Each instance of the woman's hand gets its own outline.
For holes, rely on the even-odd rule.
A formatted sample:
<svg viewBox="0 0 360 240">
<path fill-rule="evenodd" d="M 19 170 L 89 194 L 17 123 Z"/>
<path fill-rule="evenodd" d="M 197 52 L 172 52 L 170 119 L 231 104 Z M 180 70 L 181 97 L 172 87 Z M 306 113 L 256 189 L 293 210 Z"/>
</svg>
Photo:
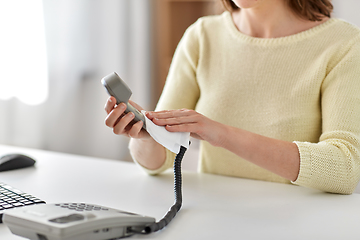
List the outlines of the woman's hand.
<svg viewBox="0 0 360 240">
<path fill-rule="evenodd" d="M 143 124 L 142 120 L 135 123 L 132 122 L 135 116 L 134 113 L 130 112 L 125 114 L 126 106 L 125 102 L 118 105 L 116 105 L 116 99 L 113 97 L 109 97 L 104 107 L 107 114 L 108 114 L 105 120 L 105 125 L 113 129 L 113 132 L 118 135 L 123 135 L 134 138 L 150 138 L 150 135 L 142 128 Z M 130 100 L 129 99 L 129 103 L 140 111 L 143 109 L 140 106 Z"/>
<path fill-rule="evenodd" d="M 298 149 L 295 143 L 275 139 L 259 135 L 242 129 L 229 126 L 212 120 L 200 114 L 193 110 L 182 109 L 180 110 L 173 110 L 154 112 L 147 112 L 147 117 L 153 121 L 157 125 L 165 126 L 168 131 L 173 132 L 190 132 L 192 137 L 206 141 L 215 146 L 222 147 L 255 164 L 290 180 L 295 181 L 298 175 L 300 166 L 300 158 Z"/>
<path fill-rule="evenodd" d="M 183 109 L 178 110 L 168 110 L 156 112 L 147 112 L 147 117 L 151 120 L 157 125 L 161 126 L 165 126 L 166 129 L 171 132 L 190 132 L 191 136 L 197 139 L 204 140 L 215 146 L 222 146 L 222 138 L 226 125 L 220 123 L 212 120 L 193 110 Z"/>
</svg>

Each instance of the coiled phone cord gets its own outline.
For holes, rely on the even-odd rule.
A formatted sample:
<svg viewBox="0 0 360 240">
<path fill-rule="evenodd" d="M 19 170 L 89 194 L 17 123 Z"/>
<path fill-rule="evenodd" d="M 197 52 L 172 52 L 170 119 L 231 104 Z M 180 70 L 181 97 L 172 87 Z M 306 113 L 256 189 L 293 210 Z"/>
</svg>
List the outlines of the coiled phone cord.
<svg viewBox="0 0 360 240">
<path fill-rule="evenodd" d="M 187 148 L 181 146 L 179 153 L 176 156 L 174 162 L 174 187 L 175 201 L 173 205 L 166 214 L 160 221 L 153 223 L 145 227 L 142 231 L 138 232 L 134 232 L 134 233 L 138 233 L 147 234 L 158 231 L 162 229 L 175 217 L 177 213 L 180 209 L 182 205 L 182 184 L 181 163 L 184 155 L 187 149 Z"/>
</svg>

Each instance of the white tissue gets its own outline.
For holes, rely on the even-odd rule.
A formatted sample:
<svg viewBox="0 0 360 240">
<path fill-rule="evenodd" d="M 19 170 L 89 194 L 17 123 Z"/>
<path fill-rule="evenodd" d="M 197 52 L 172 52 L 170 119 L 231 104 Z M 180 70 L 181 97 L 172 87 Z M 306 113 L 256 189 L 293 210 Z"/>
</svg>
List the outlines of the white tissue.
<svg viewBox="0 0 360 240">
<path fill-rule="evenodd" d="M 182 146 L 189 148 L 190 134 L 189 132 L 170 132 L 165 129 L 165 127 L 154 124 L 151 120 L 147 118 L 145 114 L 145 110 L 140 111 L 142 112 L 145 117 L 146 127 L 147 132 L 149 133 L 154 140 L 160 144 L 174 153 L 179 153 L 181 145 Z"/>
</svg>

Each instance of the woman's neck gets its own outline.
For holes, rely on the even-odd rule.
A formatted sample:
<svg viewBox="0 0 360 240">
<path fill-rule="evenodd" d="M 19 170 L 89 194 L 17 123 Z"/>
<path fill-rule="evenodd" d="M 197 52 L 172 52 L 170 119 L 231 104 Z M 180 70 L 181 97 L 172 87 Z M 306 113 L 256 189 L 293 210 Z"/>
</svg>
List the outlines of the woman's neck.
<svg viewBox="0 0 360 240">
<path fill-rule="evenodd" d="M 325 18 L 321 21 L 314 22 L 312 21 L 303 19 L 296 15 L 284 1 L 263 1 L 261 5 L 254 7 L 241 9 L 232 13 L 233 20 L 239 31 L 249 36 L 261 38 L 275 38 L 288 36 L 313 28 L 329 19 Z"/>
</svg>

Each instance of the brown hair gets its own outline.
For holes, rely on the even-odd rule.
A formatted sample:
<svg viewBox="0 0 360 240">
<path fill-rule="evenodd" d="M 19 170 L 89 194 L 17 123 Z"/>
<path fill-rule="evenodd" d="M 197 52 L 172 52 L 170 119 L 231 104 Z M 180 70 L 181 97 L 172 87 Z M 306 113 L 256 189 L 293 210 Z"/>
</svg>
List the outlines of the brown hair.
<svg viewBox="0 0 360 240">
<path fill-rule="evenodd" d="M 331 0 L 285 0 L 287 1 L 289 6 L 293 11 L 296 14 L 302 18 L 307 19 L 311 21 L 320 21 L 325 17 L 331 17 L 331 13 L 333 9 L 333 5 L 331 4 Z M 239 7 L 231 0 L 221 0 L 226 10 L 231 11 L 229 12 L 239 9 Z"/>
</svg>

